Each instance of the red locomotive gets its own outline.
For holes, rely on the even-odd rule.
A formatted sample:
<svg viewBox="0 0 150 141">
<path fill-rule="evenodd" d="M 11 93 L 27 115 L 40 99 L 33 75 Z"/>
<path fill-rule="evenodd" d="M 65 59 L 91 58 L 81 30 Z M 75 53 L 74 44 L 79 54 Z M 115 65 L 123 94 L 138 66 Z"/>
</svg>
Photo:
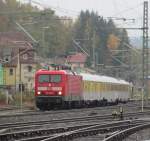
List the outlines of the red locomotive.
<svg viewBox="0 0 150 141">
<path fill-rule="evenodd" d="M 40 110 L 51 109 L 57 106 L 70 106 L 70 104 L 74 105 L 78 104 L 78 103 L 82 97 L 82 76 L 79 75 L 69 70 L 40 70 L 36 72 L 35 77 L 35 89 L 36 105 Z"/>
<path fill-rule="evenodd" d="M 129 100 L 131 93 L 132 84 L 123 80 L 107 76 L 93 74 L 85 73 L 80 73 L 80 75 L 70 70 L 65 70 L 63 69 L 67 69 L 62 66 L 58 66 L 53 70 L 40 70 L 36 72 L 35 77 L 35 91 L 36 105 L 40 110 L 51 109 L 60 106 L 64 108 L 64 107 L 68 107 L 99 106 L 104 106 L 112 104 L 116 104 L 119 102 L 126 102 Z"/>
</svg>

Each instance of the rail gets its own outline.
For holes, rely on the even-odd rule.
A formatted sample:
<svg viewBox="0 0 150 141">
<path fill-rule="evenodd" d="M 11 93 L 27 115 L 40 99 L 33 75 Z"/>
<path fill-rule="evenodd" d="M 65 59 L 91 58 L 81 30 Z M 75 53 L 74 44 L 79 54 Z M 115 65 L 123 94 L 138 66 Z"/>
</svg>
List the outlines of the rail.
<svg viewBox="0 0 150 141">
<path fill-rule="evenodd" d="M 146 124 L 140 125 L 126 129 L 117 133 L 112 135 L 113 136 L 110 136 L 103 140 L 104 141 L 120 141 L 135 133 L 138 131 L 145 129 L 146 129 L 150 128 L 150 123 L 148 124 Z"/>
<path fill-rule="evenodd" d="M 77 138 L 83 137 L 96 135 L 102 133 L 100 134 L 106 133 L 113 132 L 117 130 L 121 130 L 136 126 L 140 125 L 140 123 L 136 123 L 132 124 L 133 123 L 126 124 L 128 123 L 124 124 L 123 125 L 123 121 L 121 125 L 119 125 L 115 124 L 111 126 L 103 127 L 99 126 L 95 126 L 81 129 L 68 132 L 62 133 L 46 139 L 42 140 L 43 141 L 67 141 Z"/>
<path fill-rule="evenodd" d="M 73 135 L 80 131 L 82 134 L 82 131 L 86 130 L 88 133 L 90 129 L 94 131 L 95 129 L 99 129 L 99 132 L 103 133 L 107 132 L 114 131 L 114 129 L 118 128 L 125 129 L 127 125 L 133 126 L 132 121 L 126 120 L 128 121 L 123 121 L 115 122 L 107 124 L 94 124 L 80 125 L 61 128 L 48 128 L 38 129 L 32 130 L 34 129 L 23 131 L 21 131 L 9 133 L 4 133 L 0 134 L 0 140 L 6 141 L 7 140 L 19 140 L 24 139 L 25 141 L 26 137 L 28 141 L 30 137 L 31 139 L 36 138 L 36 139 L 40 137 L 41 139 L 46 138 L 51 138 L 53 134 L 55 138 L 61 138 L 61 134 L 63 136 L 67 134 L 70 139 L 70 134 L 72 137 L 72 133 Z M 120 123 L 123 126 L 121 127 L 120 128 Z M 137 121 L 137 124 L 139 124 L 139 121 Z"/>
</svg>

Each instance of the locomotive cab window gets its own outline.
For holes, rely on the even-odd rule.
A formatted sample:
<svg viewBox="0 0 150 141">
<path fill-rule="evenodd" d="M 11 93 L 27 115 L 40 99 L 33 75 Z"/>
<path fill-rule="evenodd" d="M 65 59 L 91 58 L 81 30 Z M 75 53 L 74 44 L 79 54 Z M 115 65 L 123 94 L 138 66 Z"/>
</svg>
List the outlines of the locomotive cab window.
<svg viewBox="0 0 150 141">
<path fill-rule="evenodd" d="M 38 79 L 40 83 L 44 83 L 45 82 L 50 83 L 48 82 L 57 83 L 61 81 L 61 75 L 49 75 L 43 74 L 45 75 L 39 75 L 39 79 Z"/>
<path fill-rule="evenodd" d="M 40 83 L 49 82 L 49 75 L 39 75 L 39 78 L 38 79 Z"/>
<path fill-rule="evenodd" d="M 57 83 L 61 81 L 61 75 L 50 75 L 50 82 L 52 82 Z"/>
</svg>

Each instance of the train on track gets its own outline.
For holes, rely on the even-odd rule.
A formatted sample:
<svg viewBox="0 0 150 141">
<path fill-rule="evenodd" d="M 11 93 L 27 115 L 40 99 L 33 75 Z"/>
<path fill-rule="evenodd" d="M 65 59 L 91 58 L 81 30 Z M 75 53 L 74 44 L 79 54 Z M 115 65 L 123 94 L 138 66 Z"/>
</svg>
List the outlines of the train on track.
<svg viewBox="0 0 150 141">
<path fill-rule="evenodd" d="M 132 85 L 124 80 L 113 78 L 114 77 L 102 76 L 93 74 L 83 73 L 77 74 L 77 73 L 70 70 L 51 70 L 41 69 L 36 72 L 35 77 L 35 94 L 36 106 L 41 110 L 48 110 L 52 109 L 56 107 L 66 108 L 75 107 L 82 107 L 101 106 L 113 104 L 117 104 L 119 102 L 126 102 L 129 100 L 132 88 Z"/>
</svg>

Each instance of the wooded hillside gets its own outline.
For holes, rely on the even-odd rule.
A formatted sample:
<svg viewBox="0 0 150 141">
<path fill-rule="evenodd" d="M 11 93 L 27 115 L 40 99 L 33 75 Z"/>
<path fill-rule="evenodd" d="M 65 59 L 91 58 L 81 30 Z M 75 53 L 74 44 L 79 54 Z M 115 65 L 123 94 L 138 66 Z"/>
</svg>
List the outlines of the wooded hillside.
<svg viewBox="0 0 150 141">
<path fill-rule="evenodd" d="M 129 58 L 127 57 L 121 57 L 123 56 L 122 52 L 114 50 L 127 50 L 125 43 L 128 44 L 129 42 L 128 36 L 126 30 L 122 30 L 117 28 L 114 23 L 111 19 L 105 19 L 101 16 L 98 15 L 98 13 L 86 11 L 82 11 L 74 23 L 70 18 L 63 18 L 56 15 L 54 11 L 50 9 L 46 9 L 42 11 L 37 8 L 32 6 L 28 4 L 21 4 L 14 0 L 0 0 L 0 32 L 18 31 L 22 32 L 15 23 L 17 22 L 21 24 L 39 43 L 36 47 L 37 51 L 40 56 L 53 58 L 52 57 L 63 55 L 67 55 L 76 51 L 81 52 L 85 52 L 89 55 L 88 58 L 87 65 L 90 66 L 95 62 L 97 64 L 121 65 L 122 62 L 128 62 Z M 78 43 L 79 47 L 74 42 Z"/>
</svg>

